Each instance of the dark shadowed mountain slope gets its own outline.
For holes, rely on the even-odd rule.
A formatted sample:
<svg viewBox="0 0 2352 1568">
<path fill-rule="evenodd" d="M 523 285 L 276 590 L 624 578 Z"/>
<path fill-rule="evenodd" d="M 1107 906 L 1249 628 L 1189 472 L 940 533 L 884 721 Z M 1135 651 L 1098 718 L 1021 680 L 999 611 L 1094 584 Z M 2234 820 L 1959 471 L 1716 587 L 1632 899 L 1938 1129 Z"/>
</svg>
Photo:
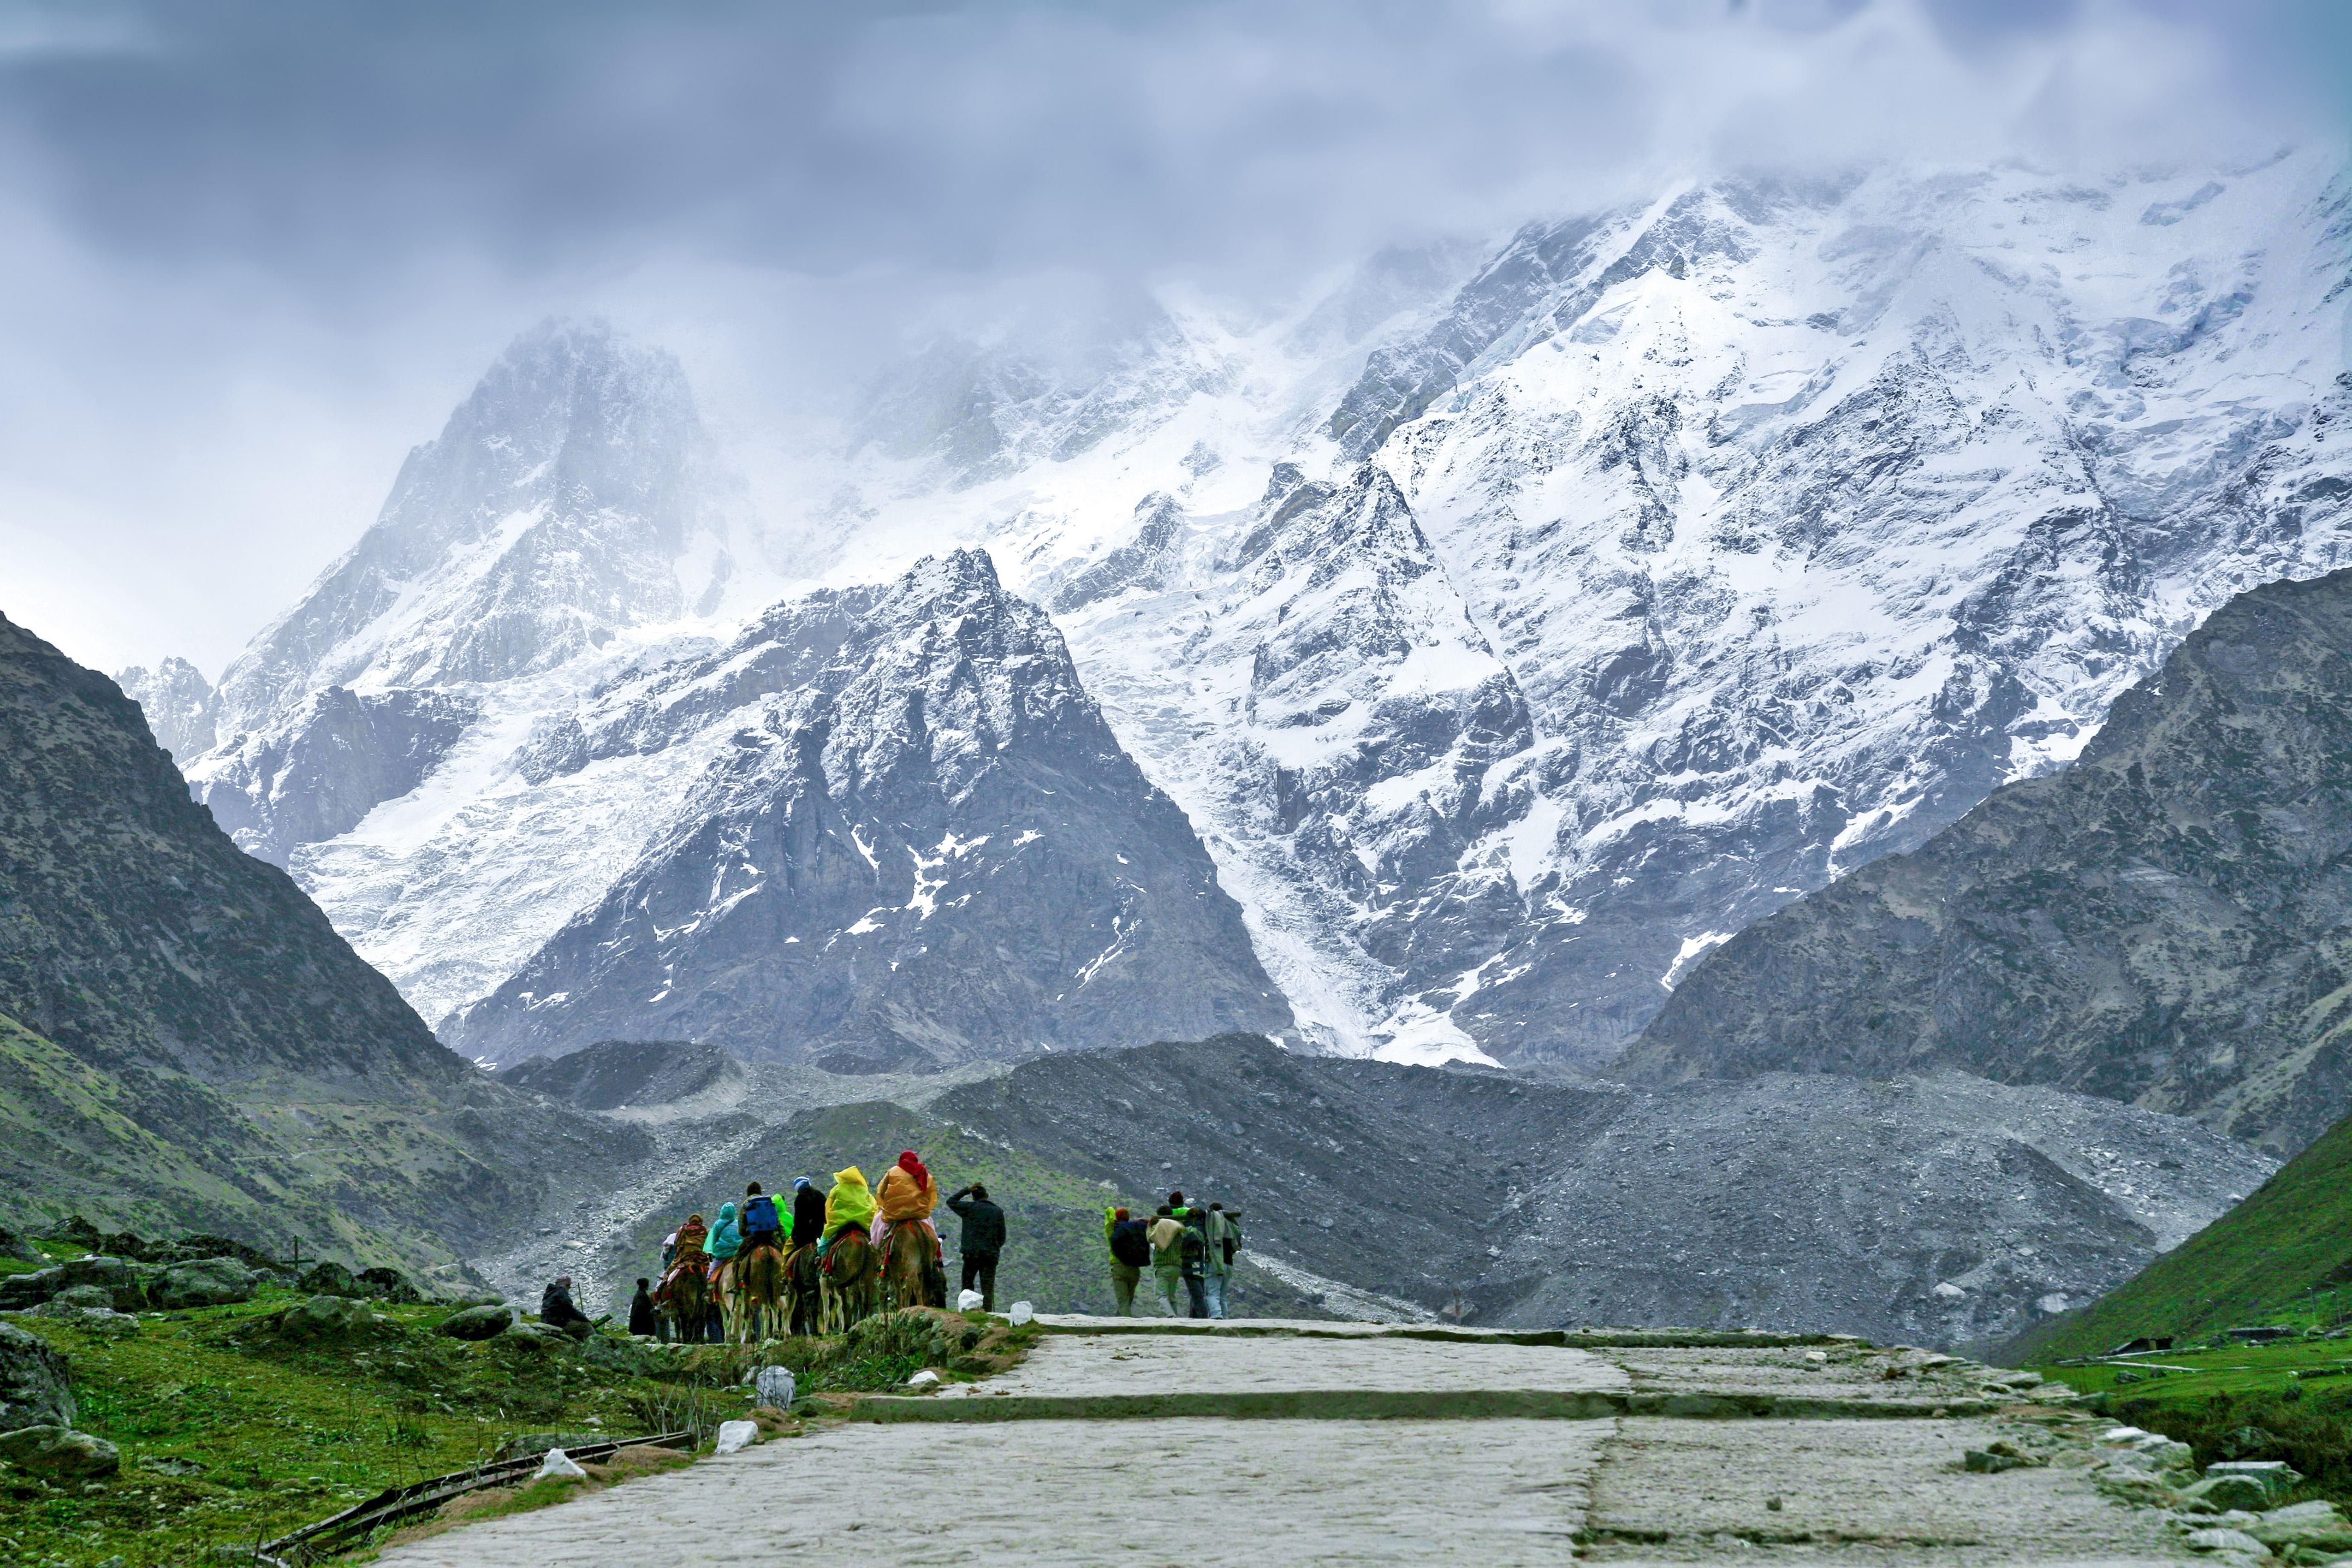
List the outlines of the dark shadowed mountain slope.
<svg viewBox="0 0 2352 1568">
<path fill-rule="evenodd" d="M 1748 929 L 1696 968 L 1616 1070 L 1651 1081 L 1793 1070 L 1878 1076 L 1951 1067 L 2006 1082 L 2048 1084 L 2193 1116 L 2283 1153 L 2303 1147 L 2352 1103 L 2352 571 L 2270 584 L 2234 598 L 2113 708 L 2107 723 L 2068 772 L 2005 787 L 1914 853 L 1880 859 Z"/>
<path fill-rule="evenodd" d="M 2273 1322 L 2281 1308 L 2294 1317 L 2307 1310 L 2309 1292 L 2352 1291 L 2352 1118 L 2347 1118 L 2305 1148 L 2247 1199 L 2121 1287 L 2083 1310 L 2042 1326 L 2008 1349 L 2012 1361 L 2099 1353 L 2128 1339 L 2147 1335 L 2191 1336 L 2240 1324 Z"/>
<path fill-rule="evenodd" d="M 358 958 L 285 874 L 238 851 L 197 804 L 131 701 L 111 682 L 0 617 L 0 1212 L 19 1220 L 78 1210 L 114 1223 L 194 1225 L 274 1243 L 300 1237 L 314 1249 L 441 1264 L 514 1222 L 538 1201 L 542 1173 L 587 1163 L 590 1123 L 562 1119 L 490 1084 L 438 1044 L 388 982 Z"/>
<path fill-rule="evenodd" d="M 1003 590 L 985 553 L 961 552 L 923 562 L 892 584 L 817 594 L 777 605 L 728 646 L 624 677 L 535 735 L 520 765 L 533 779 L 579 773 L 610 758 L 667 753 L 708 758 L 667 827 L 590 910 L 570 921 L 494 994 L 440 1025 L 444 1037 L 478 1058 L 506 1061 L 614 1038 L 693 1038 L 757 1058 L 895 1069 L 1240 1027 L 1283 1029 L 1291 1019 L 1187 818 L 1119 747 L 1044 612 Z"/>
<path fill-rule="evenodd" d="M 1159 1197 L 1172 1189 L 1243 1209 L 1251 1247 L 1294 1270 L 1439 1310 L 1460 1300 L 1475 1322 L 1517 1326 L 1615 1323 L 1804 1327 L 1928 1343 L 1984 1343 L 2113 1287 L 2260 1183 L 2271 1165 L 2262 1155 L 2184 1120 L 2053 1090 L 2011 1089 L 1957 1074 L 1890 1081 L 1788 1075 L 1645 1090 L 1297 1055 L 1245 1036 L 1208 1042 L 1041 1058 L 939 1096 L 929 1113 L 1075 1175 Z"/>
</svg>

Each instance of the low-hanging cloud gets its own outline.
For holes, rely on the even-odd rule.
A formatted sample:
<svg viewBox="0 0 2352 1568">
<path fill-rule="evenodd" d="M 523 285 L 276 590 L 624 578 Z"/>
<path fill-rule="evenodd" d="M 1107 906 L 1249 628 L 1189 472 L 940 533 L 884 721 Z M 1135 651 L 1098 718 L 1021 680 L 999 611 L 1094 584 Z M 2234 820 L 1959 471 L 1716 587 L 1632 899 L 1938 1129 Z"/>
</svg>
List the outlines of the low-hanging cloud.
<svg viewBox="0 0 2352 1568">
<path fill-rule="evenodd" d="M 1879 157 L 2158 163 L 2326 131 L 2339 40 L 2319 0 L 1070 0 L 1062 4 L 320 5 L 275 0 L 0 6 L 0 609 L 44 592 L 73 651 L 111 661 L 183 648 L 214 667 L 366 521 L 365 502 L 506 333 L 548 309 L 586 309 L 803 351 L 815 382 L 864 360 L 926 303 L 1068 275 L 1116 290 L 1181 279 L 1234 295 L 1275 295 L 1315 270 L 1388 242 L 1494 233 L 1527 217 L 1639 195 L 1675 174 L 1749 164 L 1838 163 Z M 178 589 L 199 557 L 216 587 L 196 606 Z"/>
</svg>

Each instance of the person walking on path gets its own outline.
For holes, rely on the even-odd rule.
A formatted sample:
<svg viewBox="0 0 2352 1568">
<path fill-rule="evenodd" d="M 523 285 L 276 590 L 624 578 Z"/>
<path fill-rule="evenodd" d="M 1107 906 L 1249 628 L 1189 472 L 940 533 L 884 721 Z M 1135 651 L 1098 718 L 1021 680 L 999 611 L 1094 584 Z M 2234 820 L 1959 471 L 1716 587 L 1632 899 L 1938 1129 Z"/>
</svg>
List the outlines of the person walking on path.
<svg viewBox="0 0 2352 1568">
<path fill-rule="evenodd" d="M 992 1311 L 995 1280 L 1001 1253 L 1007 1236 L 1003 1211 L 991 1201 L 984 1184 L 975 1183 L 949 1196 L 945 1202 L 961 1221 L 960 1250 L 962 1263 L 961 1290 L 973 1290 L 977 1279 L 983 1311 Z"/>
<path fill-rule="evenodd" d="M 1185 1228 L 1178 1242 L 1181 1278 L 1188 1294 L 1191 1319 L 1206 1319 L 1209 1315 L 1204 1282 L 1208 1250 L 1205 1211 L 1193 1206 L 1185 1210 L 1179 1215 Z"/>
<path fill-rule="evenodd" d="M 1171 1317 L 1187 1316 L 1182 1304 L 1181 1239 L 1186 1228 L 1171 1205 L 1160 1205 L 1148 1231 L 1155 1279 Z"/>
<path fill-rule="evenodd" d="M 1203 1282 L 1210 1318 L 1223 1320 L 1228 1317 L 1227 1300 L 1234 1258 L 1240 1247 L 1239 1210 L 1226 1211 L 1219 1202 L 1209 1204 L 1206 1217 L 1208 1249 Z"/>
<path fill-rule="evenodd" d="M 636 1281 L 636 1291 L 630 1303 L 629 1317 L 629 1332 L 634 1336 L 654 1336 L 658 1333 L 659 1321 L 650 1292 L 650 1280 L 640 1277 Z"/>
<path fill-rule="evenodd" d="M 1105 1236 L 1110 1253 L 1110 1267 L 1117 1316 L 1132 1316 L 1135 1292 L 1144 1268 L 1150 1266 L 1151 1254 L 1146 1221 L 1132 1217 L 1125 1206 L 1106 1209 Z"/>
</svg>

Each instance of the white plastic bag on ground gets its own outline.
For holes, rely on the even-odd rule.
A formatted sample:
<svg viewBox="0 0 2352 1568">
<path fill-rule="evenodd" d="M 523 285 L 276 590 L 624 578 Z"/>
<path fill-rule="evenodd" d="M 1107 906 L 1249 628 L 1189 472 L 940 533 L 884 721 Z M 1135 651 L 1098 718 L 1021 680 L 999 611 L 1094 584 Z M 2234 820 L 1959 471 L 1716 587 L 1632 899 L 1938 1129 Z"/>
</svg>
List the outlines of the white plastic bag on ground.
<svg viewBox="0 0 2352 1568">
<path fill-rule="evenodd" d="M 747 1419 L 722 1422 L 718 1428 L 715 1454 L 721 1456 L 733 1454 L 751 1445 L 757 1439 L 759 1429 L 755 1423 Z"/>
<path fill-rule="evenodd" d="M 795 1395 L 795 1379 L 791 1370 L 782 1366 L 770 1365 L 759 1369 L 756 1381 L 757 1397 L 760 1405 L 782 1410 L 789 1408 Z"/>
<path fill-rule="evenodd" d="M 584 1478 L 586 1471 L 570 1458 L 561 1447 L 547 1450 L 535 1479 L 546 1479 L 551 1477 L 566 1479 Z"/>
<path fill-rule="evenodd" d="M 965 1289 L 961 1291 L 958 1300 L 958 1311 L 970 1311 L 983 1306 L 983 1296 L 980 1291 Z"/>
<path fill-rule="evenodd" d="M 1025 1300 L 1013 1302 L 1010 1311 L 1010 1320 L 1013 1325 L 1019 1326 L 1031 1321 L 1034 1315 L 1033 1304 Z"/>
</svg>

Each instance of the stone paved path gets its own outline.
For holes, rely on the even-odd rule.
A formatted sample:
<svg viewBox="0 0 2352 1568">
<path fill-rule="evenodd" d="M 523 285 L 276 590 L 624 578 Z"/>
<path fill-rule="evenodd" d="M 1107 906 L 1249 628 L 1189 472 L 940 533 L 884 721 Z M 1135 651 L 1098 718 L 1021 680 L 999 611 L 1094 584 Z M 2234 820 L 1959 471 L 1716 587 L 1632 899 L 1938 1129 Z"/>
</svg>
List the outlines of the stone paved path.
<svg viewBox="0 0 2352 1568">
<path fill-rule="evenodd" d="M 625 1485 L 557 1508 L 464 1528 L 383 1554 L 396 1568 L 615 1568 L 648 1563 L 1291 1564 L 1768 1562 L 1952 1567 L 2160 1564 L 2190 1557 L 2153 1510 L 2126 1509 L 2095 1493 L 2080 1469 L 1963 1474 L 1959 1454 L 2017 1429 L 2016 1415 L 1953 1415 L 1984 1390 L 1965 1363 L 1802 1345 L 1564 1347 L 1298 1327 L 1180 1334 L 1062 1319 L 1024 1364 L 955 1405 L 924 1400 L 921 1422 L 857 1421 Z M 1624 1395 L 1648 1389 L 1690 1395 L 1797 1393 L 1844 1401 L 1847 1419 L 1704 1419 L 1634 1414 L 1597 1418 L 1298 1419 L 1360 1394 Z M 1275 1397 L 1281 1415 L 1251 1418 L 1059 1414 L 1094 1397 L 1203 1394 Z"/>
</svg>

